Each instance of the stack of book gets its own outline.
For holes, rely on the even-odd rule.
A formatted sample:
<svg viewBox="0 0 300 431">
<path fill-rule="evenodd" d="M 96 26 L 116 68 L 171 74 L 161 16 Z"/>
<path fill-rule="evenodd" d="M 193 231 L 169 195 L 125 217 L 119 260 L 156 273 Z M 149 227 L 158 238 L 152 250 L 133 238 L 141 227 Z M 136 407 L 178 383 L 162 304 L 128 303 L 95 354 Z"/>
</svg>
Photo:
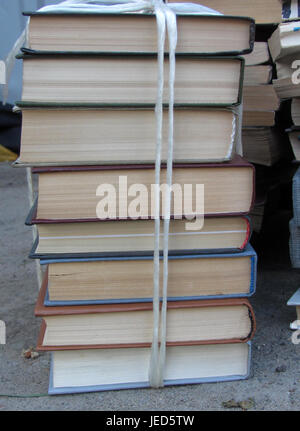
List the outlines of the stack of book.
<svg viewBox="0 0 300 431">
<path fill-rule="evenodd" d="M 300 152 L 300 142 L 299 138 L 300 132 L 300 91 L 299 68 L 300 41 L 299 30 L 300 20 L 295 20 L 281 23 L 269 39 L 269 46 L 272 57 L 276 65 L 277 75 L 277 79 L 273 81 L 276 90 L 280 99 L 291 99 L 290 110 L 292 126 L 286 129 L 292 149 L 294 159 L 299 162 Z M 300 268 L 300 235 L 299 224 L 300 226 L 299 213 L 300 172 L 299 168 L 293 179 L 293 205 L 294 217 L 290 222 L 290 255 L 292 266 L 296 268 Z"/>
<path fill-rule="evenodd" d="M 299 31 L 300 20 L 282 23 L 273 34 L 269 41 L 270 50 L 276 64 L 277 74 L 277 78 L 274 82 L 275 87 L 278 94 L 281 99 L 291 99 L 290 110 L 292 125 L 286 130 L 295 160 L 300 161 L 300 141 L 299 137 L 300 133 L 300 91 L 299 68 L 300 40 L 298 29 Z"/>
<path fill-rule="evenodd" d="M 272 84 L 272 75 L 273 69 L 266 41 L 255 42 L 253 52 L 245 56 L 245 62 L 246 66 L 245 71 L 244 104 L 244 115 L 242 136 L 243 138 L 243 153 L 245 158 L 251 162 L 266 166 L 271 166 L 279 160 L 281 154 L 280 139 L 281 135 L 275 125 L 275 113 L 279 107 L 279 99 Z"/>
<path fill-rule="evenodd" d="M 148 374 L 153 328 L 153 264 L 154 228 L 150 187 L 155 183 L 154 171 L 156 128 L 154 111 L 157 85 L 156 24 L 154 15 L 132 14 L 118 15 L 33 13 L 30 19 L 29 46 L 22 54 L 24 68 L 22 101 L 18 103 L 23 112 L 21 152 L 18 164 L 33 167 L 32 172 L 38 175 L 38 199 L 26 222 L 37 226 L 38 236 L 30 257 L 40 259 L 46 271 L 36 306 L 36 315 L 43 318 L 37 349 L 52 352 L 49 394 L 141 387 L 149 387 Z M 173 192 L 169 240 L 169 270 L 167 324 L 167 349 L 164 379 L 166 385 L 241 379 L 249 375 L 250 342 L 255 330 L 254 312 L 247 298 L 254 293 L 256 280 L 256 254 L 249 244 L 251 230 L 248 215 L 253 202 L 254 168 L 234 152 L 238 134 L 236 109 L 242 98 L 244 61 L 236 55 L 250 53 L 253 43 L 253 19 L 239 17 L 178 15 L 174 121 L 174 151 Z M 204 185 L 204 225 L 201 229 L 189 216 L 196 213 L 198 196 L 192 192 L 199 184 Z M 166 159 L 167 115 L 164 115 L 163 163 Z M 162 165 L 161 184 L 165 183 L 166 168 Z"/>
<path fill-rule="evenodd" d="M 271 62 L 267 41 L 261 40 L 254 43 L 254 48 L 252 52 L 243 56 L 245 60 L 244 99 L 243 108 L 242 136 L 243 150 L 243 157 L 250 162 L 260 166 L 256 170 L 256 197 L 254 206 L 250 213 L 253 231 L 259 233 L 262 229 L 265 212 L 267 204 L 267 196 L 264 185 L 262 188 L 259 174 L 264 167 L 270 167 L 279 160 L 282 153 L 282 134 L 275 125 L 275 113 L 279 106 L 279 100 L 272 83 L 273 66 Z M 260 38 L 265 39 L 264 35 Z"/>
<path fill-rule="evenodd" d="M 293 21 L 281 23 L 269 39 L 269 46 L 272 57 L 276 65 L 277 75 L 277 79 L 273 81 L 277 93 L 280 99 L 291 99 L 291 118 L 293 125 L 287 130 L 290 142 L 294 155 L 295 159 L 299 161 L 300 153 L 299 149 L 300 113 L 300 91 L 299 68 L 300 40 L 299 27 L 300 21 L 295 20 Z"/>
<path fill-rule="evenodd" d="M 299 66 L 298 62 L 300 41 L 300 37 L 298 33 L 300 21 L 292 21 L 290 22 L 285 22 L 280 24 L 270 37 L 268 41 L 270 52 L 273 60 L 276 65 L 277 75 L 277 79 L 273 81 L 274 86 L 278 96 L 282 99 L 292 98 L 300 96 L 299 75 Z"/>
</svg>

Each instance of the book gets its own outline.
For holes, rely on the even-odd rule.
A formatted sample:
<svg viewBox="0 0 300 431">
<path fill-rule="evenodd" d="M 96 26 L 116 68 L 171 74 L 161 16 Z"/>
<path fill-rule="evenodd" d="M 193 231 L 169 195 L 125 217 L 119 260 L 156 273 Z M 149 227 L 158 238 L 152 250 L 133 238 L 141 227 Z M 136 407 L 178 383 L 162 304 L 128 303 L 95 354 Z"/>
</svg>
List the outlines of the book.
<svg viewBox="0 0 300 431">
<path fill-rule="evenodd" d="M 33 246 L 30 257 L 40 259 L 83 257 L 120 256 L 153 255 L 154 228 L 152 220 L 138 220 L 82 222 L 78 219 L 68 223 L 44 223 L 37 220 L 37 239 Z M 251 225 L 248 217 L 233 217 L 205 218 L 202 228 L 191 231 L 186 230 L 186 220 L 170 220 L 169 254 L 181 254 L 186 253 L 191 254 L 212 253 L 234 253 L 243 251 L 248 243 L 251 235 Z M 29 214 L 26 224 L 31 225 L 36 212 L 36 205 Z M 161 235 L 163 234 L 161 226 Z"/>
<path fill-rule="evenodd" d="M 269 40 L 269 44 L 273 59 L 275 61 L 277 74 L 277 79 L 273 80 L 274 87 L 280 99 L 295 98 L 300 96 L 298 81 L 298 59 L 299 45 L 298 41 L 299 40 L 298 30 L 300 29 L 299 24 L 297 27 L 297 22 L 288 22 L 286 23 L 282 23 L 275 32 L 274 32 Z"/>
<path fill-rule="evenodd" d="M 293 123 L 296 126 L 300 126 L 300 98 L 293 98 L 291 104 L 291 115 Z"/>
<path fill-rule="evenodd" d="M 300 290 L 299 288 L 289 300 L 287 303 L 288 306 L 293 306 L 294 308 L 295 306 L 297 319 L 290 325 L 291 329 L 300 329 Z"/>
<path fill-rule="evenodd" d="M 245 65 L 248 66 L 261 65 L 269 62 L 270 60 L 270 56 L 268 47 L 268 43 L 263 41 L 256 41 L 255 40 L 254 45 L 252 52 L 243 56 L 243 57 L 245 61 Z"/>
<path fill-rule="evenodd" d="M 37 220 L 66 222 L 71 220 L 94 221 L 101 220 L 140 219 L 149 219 L 154 218 L 153 186 L 155 182 L 155 171 L 153 165 L 112 165 L 108 166 L 85 166 L 45 167 L 33 168 L 31 172 L 39 174 L 37 213 L 33 220 L 34 224 Z M 246 215 L 252 207 L 254 192 L 254 169 L 252 165 L 244 160 L 240 156 L 236 156 L 232 161 L 221 164 L 175 164 L 173 171 L 173 197 L 171 205 L 171 218 L 192 218 L 200 213 L 206 216 Z M 166 166 L 162 165 L 161 176 L 161 185 L 165 184 Z M 201 193 L 192 191 L 197 189 L 197 183 L 201 189 Z M 162 204 L 160 216 L 164 216 L 164 208 Z M 134 192 L 136 185 L 140 185 L 139 190 Z M 164 190 L 162 189 L 162 199 L 164 199 Z M 186 203 L 182 205 L 184 198 Z M 189 200 L 187 205 L 187 195 Z"/>
<path fill-rule="evenodd" d="M 57 165 L 135 163 L 155 163 L 156 125 L 154 109 L 137 108 L 133 106 L 129 109 L 118 108 L 110 109 L 57 108 L 53 109 L 24 108 L 23 113 L 21 147 L 20 156 L 16 164 L 27 165 Z M 231 109 L 177 108 L 174 112 L 174 162 L 202 162 L 206 161 L 219 162 L 230 160 L 234 151 L 236 136 L 236 115 Z M 168 128 L 168 111 L 163 118 L 163 143 L 162 160 L 166 161 L 167 156 Z"/>
<path fill-rule="evenodd" d="M 155 55 L 96 55 L 77 55 L 23 55 L 23 86 L 22 101 L 30 105 L 34 103 L 45 106 L 67 104 L 89 104 L 124 105 L 137 104 L 153 106 L 156 101 L 157 89 L 157 59 Z M 240 103 L 244 64 L 244 60 L 239 57 L 210 57 L 192 56 L 190 57 L 178 57 L 176 63 L 175 97 L 174 104 L 211 105 L 219 104 L 225 106 Z M 164 90 L 164 102 L 168 104 L 168 92 Z M 167 90 L 168 77 L 165 73 L 165 90 Z M 167 57 L 164 66 L 168 67 Z"/>
<path fill-rule="evenodd" d="M 278 79 L 273 80 L 273 85 L 278 97 L 281 99 L 285 99 L 297 97 L 300 97 L 300 86 L 294 83 L 293 84 L 292 78 L 290 75 L 289 77 Z"/>
<path fill-rule="evenodd" d="M 247 86 L 256 85 L 269 84 L 271 80 L 272 76 L 272 66 L 268 65 L 259 65 L 255 66 L 245 66 L 244 85 Z"/>
<path fill-rule="evenodd" d="M 276 128 L 264 127 L 249 127 L 247 128 L 243 128 L 242 133 L 243 151 L 243 155 L 248 161 L 266 166 L 271 166 L 281 159 L 283 153 L 286 135 Z"/>
<path fill-rule="evenodd" d="M 46 265 L 47 271 L 45 275 L 47 286 L 47 290 L 44 305 L 49 306 L 80 305 L 143 302 L 152 302 L 153 278 L 153 260 L 151 256 L 140 256 L 133 257 L 108 257 L 96 258 L 56 259 L 42 260 L 41 264 Z M 255 292 L 257 259 L 256 254 L 249 244 L 244 252 L 232 254 L 213 254 L 169 256 L 168 267 L 168 301 L 193 300 L 232 297 L 243 297 L 250 296 Z"/>
<path fill-rule="evenodd" d="M 269 126 L 270 127 L 275 125 L 275 111 L 250 111 L 244 110 L 243 113 L 242 127 L 257 127 L 262 126 L 260 127 L 265 127 Z"/>
<path fill-rule="evenodd" d="M 244 101 L 242 127 L 270 127 L 275 125 L 275 112 L 279 107 L 279 100 L 275 91 L 270 83 L 272 77 L 273 69 L 270 63 L 270 56 L 267 42 L 261 41 L 256 41 L 254 44 L 254 48 L 251 53 L 243 56 L 246 65 L 245 70 L 243 95 Z"/>
<path fill-rule="evenodd" d="M 292 67 L 295 59 L 296 60 L 297 60 L 296 55 L 291 55 L 293 56 L 288 56 L 280 59 L 275 62 L 277 77 L 277 79 L 281 80 L 282 79 L 287 78 L 291 79 L 294 72 L 296 73 L 297 79 L 298 77 L 297 67 L 295 68 Z"/>
<path fill-rule="evenodd" d="M 220 12 L 227 15 L 235 15 L 250 16 L 254 18 L 257 24 L 273 24 L 281 22 L 282 18 L 282 5 L 281 0 L 250 0 L 195 0 L 194 3 L 199 3 L 204 6 L 211 8 Z M 182 0 L 168 0 L 168 3 L 179 2 Z"/>
<path fill-rule="evenodd" d="M 27 121 L 27 117 L 33 120 L 39 115 L 45 117 L 51 108 L 51 116 L 48 117 L 46 123 L 49 123 L 52 115 L 55 116 L 52 110 L 56 110 L 61 113 L 71 113 L 80 116 L 75 111 L 84 111 L 89 110 L 89 112 L 99 112 L 106 113 L 113 110 L 119 112 L 123 115 L 124 110 L 124 117 L 131 114 L 125 111 L 134 110 L 134 115 L 141 116 L 145 126 L 150 127 L 150 113 L 155 107 L 148 107 L 142 108 L 138 106 L 130 106 L 126 108 L 116 107 L 96 107 L 91 105 L 84 107 L 79 105 L 70 107 L 63 107 L 58 105 L 53 107 L 35 107 L 30 104 L 18 102 L 19 106 L 22 111 L 24 119 L 23 133 L 21 142 L 25 142 L 25 151 L 23 151 L 24 144 L 21 144 L 21 157 L 14 166 L 19 165 L 31 165 L 25 157 L 29 150 L 27 137 L 30 137 L 34 150 L 31 151 L 30 158 L 37 149 L 37 138 Z M 243 126 L 273 126 L 275 123 L 275 115 L 274 111 L 247 111 L 243 110 Z M 186 107 L 178 107 L 174 109 L 174 114 L 177 118 L 184 110 L 185 116 L 189 114 L 203 116 L 209 112 L 209 108 L 201 107 Z M 222 124 L 224 126 L 225 112 L 223 121 L 214 123 L 214 133 L 204 137 L 208 140 L 215 139 L 218 137 L 217 131 L 221 130 Z M 221 117 L 225 109 L 229 111 L 233 109 L 230 107 L 221 107 L 216 105 L 213 109 L 215 115 Z M 201 128 L 197 128 L 199 134 L 204 133 L 211 123 L 206 116 L 207 124 L 201 124 Z M 60 134 L 60 128 L 51 127 L 51 133 Z M 135 130 L 131 132 L 139 134 L 139 124 L 135 124 Z M 39 151 L 39 156 L 35 155 L 35 159 L 39 157 L 47 158 Z M 205 151 L 211 151 L 210 146 L 206 144 Z M 122 117 L 118 118 L 115 112 L 116 121 L 121 122 Z M 43 162 L 34 161 L 34 165 L 41 165 Z M 196 128 L 194 122 L 191 126 L 191 131 Z M 49 136 L 42 136 L 46 143 Z M 76 142 L 80 142 L 80 135 L 76 137 Z M 68 136 L 64 136 L 64 142 L 68 142 Z M 190 129 L 185 129 L 185 134 L 190 133 Z M 93 131 L 89 130 L 90 136 L 93 137 Z M 70 157 L 76 158 L 69 153 L 68 161 Z M 130 132 L 127 128 L 123 131 L 128 133 Z M 226 130 L 222 129 L 225 137 L 226 135 Z M 152 131 L 147 128 L 148 134 Z M 35 113 L 29 113 L 35 109 Z M 145 148 L 139 148 L 139 150 L 145 150 Z M 54 162 L 47 162 L 48 165 Z M 204 151 L 204 146 L 200 149 Z M 61 151 L 60 146 L 57 150 Z M 164 115 L 167 116 L 167 110 Z M 77 164 L 74 160 L 72 163 Z M 55 145 L 54 141 L 51 145 Z M 44 141 L 39 140 L 39 143 Z M 116 134 L 118 132 L 113 130 Z M 34 114 L 33 118 L 30 117 Z M 86 154 L 84 157 L 87 158 Z M 35 117 L 36 112 L 37 116 Z"/>
<path fill-rule="evenodd" d="M 44 280 L 35 308 L 35 316 L 43 318 L 37 349 L 41 351 L 67 350 L 105 348 L 103 349 L 130 347 L 150 347 L 152 341 L 153 307 L 151 302 L 143 302 L 123 304 L 113 304 L 70 306 L 45 306 L 44 302 L 46 295 L 46 284 Z M 247 298 L 231 298 L 229 299 L 215 299 L 192 301 L 168 301 L 167 322 L 167 345 L 215 344 L 222 343 L 247 342 L 253 337 L 255 330 L 255 319 L 253 310 Z"/>
<path fill-rule="evenodd" d="M 300 33 L 299 35 L 300 21 L 293 21 L 291 22 L 285 22 L 280 24 L 272 34 L 268 41 L 268 43 L 271 55 L 274 62 L 284 57 L 299 53 Z"/>
<path fill-rule="evenodd" d="M 150 357 L 150 348 L 135 348 L 131 348 L 57 351 L 52 352 L 49 385 L 49 395 L 113 390 L 149 387 L 148 376 Z M 170 346 L 166 348 L 166 360 L 164 382 L 165 386 L 241 380 L 248 378 L 250 369 L 251 343 L 243 343 L 198 345 L 182 346 Z"/>
<path fill-rule="evenodd" d="M 112 13 L 108 14 L 92 13 L 81 14 L 69 12 L 69 13 L 57 12 L 42 12 L 25 13 L 26 16 L 30 16 L 28 39 L 28 50 L 47 52 L 78 52 L 153 53 L 157 53 L 157 39 L 156 20 L 154 14 L 129 13 L 124 14 Z M 178 40 L 176 50 L 177 54 L 183 53 L 228 54 L 236 55 L 252 51 L 255 29 L 254 20 L 246 17 L 236 17 L 220 15 L 201 15 L 177 14 Z M 166 42 L 166 51 L 169 46 Z"/>
<path fill-rule="evenodd" d="M 244 86 L 243 91 L 243 107 L 245 111 L 275 111 L 279 109 L 280 104 L 279 97 L 275 84 L 276 80 L 273 80 L 273 85 L 258 85 Z"/>
</svg>

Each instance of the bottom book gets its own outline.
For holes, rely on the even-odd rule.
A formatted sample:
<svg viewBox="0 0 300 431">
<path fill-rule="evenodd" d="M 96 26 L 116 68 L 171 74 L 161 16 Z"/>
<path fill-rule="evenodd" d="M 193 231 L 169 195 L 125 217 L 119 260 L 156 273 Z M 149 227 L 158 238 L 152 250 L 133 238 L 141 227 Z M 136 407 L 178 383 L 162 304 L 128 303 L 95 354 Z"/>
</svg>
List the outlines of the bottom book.
<svg viewBox="0 0 300 431">
<path fill-rule="evenodd" d="M 141 388 L 149 388 L 148 374 L 150 355 L 150 348 L 113 348 L 110 349 L 70 350 L 52 352 L 50 375 L 49 394 L 60 394 Z M 166 386 L 238 380 L 246 379 L 249 375 L 250 368 L 251 346 L 250 342 L 244 343 L 216 344 L 181 346 L 171 346 L 167 347 L 164 382 Z"/>
</svg>

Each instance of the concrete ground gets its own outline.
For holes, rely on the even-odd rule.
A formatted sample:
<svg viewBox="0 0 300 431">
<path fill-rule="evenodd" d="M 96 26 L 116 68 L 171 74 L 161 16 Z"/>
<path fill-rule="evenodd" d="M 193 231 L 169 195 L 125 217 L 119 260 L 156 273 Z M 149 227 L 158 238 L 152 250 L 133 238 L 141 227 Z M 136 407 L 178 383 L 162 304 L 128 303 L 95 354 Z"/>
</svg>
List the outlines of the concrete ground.
<svg viewBox="0 0 300 431">
<path fill-rule="evenodd" d="M 237 403 L 252 398 L 245 407 L 254 410 L 300 410 L 300 345 L 292 345 L 291 340 L 290 322 L 295 320 L 295 309 L 286 306 L 287 301 L 300 285 L 300 271 L 291 269 L 288 256 L 288 221 L 290 213 L 267 224 L 264 237 L 253 242 L 259 254 L 259 266 L 257 292 L 251 300 L 256 313 L 257 323 L 257 330 L 253 343 L 252 374 L 246 381 L 171 387 L 159 390 L 150 389 L 118 391 L 62 396 L 47 396 L 49 369 L 49 353 L 43 353 L 36 359 L 26 359 L 22 357 L 22 350 L 35 346 L 39 329 L 40 320 L 34 317 L 34 307 L 38 291 L 35 270 L 35 263 L 27 257 L 32 244 L 32 229 L 23 225 L 29 209 L 27 195 L 26 177 L 24 169 L 13 169 L 7 164 L 0 164 L 0 319 L 6 323 L 7 333 L 7 345 L 0 345 L 0 410 L 108 410 L 112 411 L 133 410 L 225 410 L 224 403 L 233 400 Z M 35 394 L 45 396 L 31 397 Z M 230 409 L 240 410 L 238 406 Z M 17 395 L 24 397 L 11 397 Z"/>
</svg>

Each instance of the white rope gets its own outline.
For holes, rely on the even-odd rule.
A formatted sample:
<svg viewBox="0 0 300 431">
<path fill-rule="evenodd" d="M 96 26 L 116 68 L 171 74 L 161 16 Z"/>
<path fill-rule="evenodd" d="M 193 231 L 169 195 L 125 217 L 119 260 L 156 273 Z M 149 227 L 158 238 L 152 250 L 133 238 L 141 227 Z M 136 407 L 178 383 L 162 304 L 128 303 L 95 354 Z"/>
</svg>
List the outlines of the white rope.
<svg viewBox="0 0 300 431">
<path fill-rule="evenodd" d="M 176 13 L 184 14 L 209 15 L 219 15 L 220 13 L 201 5 L 190 3 L 174 3 L 166 5 L 162 0 L 67 0 L 57 5 L 47 6 L 39 10 L 42 12 L 101 13 L 126 13 L 130 12 L 143 13 L 155 13 L 157 25 L 158 55 L 158 72 L 156 105 L 155 109 L 156 121 L 156 151 L 155 174 L 155 191 L 154 195 L 155 209 L 154 258 L 153 293 L 153 335 L 149 371 L 149 382 L 152 387 L 160 387 L 164 385 L 164 371 L 166 350 L 168 269 L 168 246 L 170 215 L 173 160 L 173 119 L 175 69 L 175 52 L 177 41 Z M 162 309 L 160 315 L 160 288 L 159 284 L 160 264 L 159 256 L 160 244 L 160 183 L 162 136 L 163 105 L 164 69 L 164 53 L 166 26 L 168 31 L 169 51 L 169 126 L 167 168 L 167 192 L 163 214 L 164 218 L 163 251 L 163 278 Z M 26 30 L 17 41 L 6 62 L 9 78 L 13 65 L 14 57 L 25 42 L 28 29 L 28 22 Z M 4 88 L 4 100 L 7 100 L 8 88 L 8 82 Z"/>
<path fill-rule="evenodd" d="M 156 119 L 156 149 L 155 172 L 155 189 L 154 196 L 155 214 L 154 212 L 155 224 L 154 250 L 153 265 L 154 263 L 153 281 L 153 328 L 152 345 L 149 369 L 149 382 L 152 387 L 159 387 L 158 375 L 159 349 L 160 303 L 160 215 L 160 192 L 159 188 L 160 182 L 161 158 L 162 146 L 162 133 L 163 111 L 163 97 L 164 75 L 164 51 L 166 27 L 165 16 L 160 2 L 155 0 L 155 12 L 156 16 L 158 37 L 157 41 L 158 61 L 158 75 L 157 94 L 155 111 Z"/>
<path fill-rule="evenodd" d="M 176 14 L 171 10 L 167 8 L 165 9 L 168 33 L 169 47 L 169 118 L 168 141 L 167 172 L 167 192 L 165 201 L 164 220 L 163 271 L 163 280 L 162 303 L 161 317 L 160 336 L 160 343 L 159 361 L 157 373 L 157 381 L 159 386 L 163 386 L 163 381 L 166 351 L 167 310 L 167 298 L 168 276 L 168 266 L 169 230 L 171 206 L 171 194 L 173 163 L 173 146 L 174 100 L 175 68 L 175 53 L 177 42 L 177 35 Z"/>
<path fill-rule="evenodd" d="M 237 115 L 236 116 L 237 120 L 236 121 L 236 146 L 235 150 L 238 155 L 243 156 L 242 136 L 242 131 L 243 111 L 243 100 L 241 100 L 241 102 L 236 108 Z"/>
<path fill-rule="evenodd" d="M 232 129 L 230 147 L 229 145 L 228 151 L 226 155 L 225 159 L 228 160 L 230 159 L 233 153 L 234 147 L 236 146 L 237 130 L 237 116 L 235 112 L 232 112 L 233 116 L 232 123 Z"/>
</svg>

